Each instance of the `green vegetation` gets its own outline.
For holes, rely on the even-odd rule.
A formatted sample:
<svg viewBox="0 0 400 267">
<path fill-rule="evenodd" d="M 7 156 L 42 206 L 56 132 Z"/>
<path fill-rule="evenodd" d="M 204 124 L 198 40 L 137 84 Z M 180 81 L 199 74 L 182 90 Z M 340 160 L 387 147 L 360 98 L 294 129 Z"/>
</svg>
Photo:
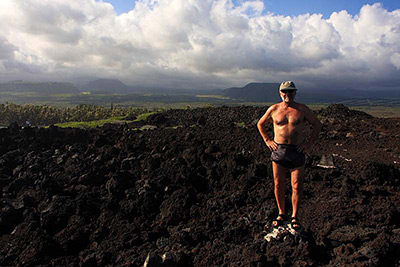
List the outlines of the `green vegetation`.
<svg viewBox="0 0 400 267">
<path fill-rule="evenodd" d="M 48 125 L 69 122 L 84 122 L 104 120 L 109 119 L 112 121 L 119 117 L 134 118 L 141 114 L 150 113 L 150 110 L 145 108 L 123 107 L 111 107 L 109 108 L 98 106 L 82 104 L 71 108 L 60 108 L 44 105 L 33 105 L 29 104 L 21 105 L 6 102 L 6 103 L 0 105 L 0 125 L 8 125 L 14 121 L 20 125 L 25 125 L 28 120 L 31 125 Z"/>
<path fill-rule="evenodd" d="M 170 127 L 168 128 L 175 129 L 182 128 L 183 126 L 182 125 L 179 125 Z"/>
<path fill-rule="evenodd" d="M 137 121 L 143 121 L 147 119 L 150 115 L 157 113 L 158 112 L 149 112 L 147 113 L 139 114 L 135 120 L 134 119 L 135 123 Z"/>
<path fill-rule="evenodd" d="M 63 128 L 92 128 L 101 127 L 108 123 L 127 123 L 132 121 L 122 120 L 125 118 L 123 117 L 111 117 L 111 118 L 100 120 L 81 122 L 74 122 L 58 123 L 53 125 Z"/>
<path fill-rule="evenodd" d="M 92 128 L 101 127 L 108 123 L 115 124 L 120 124 L 127 123 L 131 122 L 144 121 L 151 115 L 156 113 L 158 112 L 146 112 L 148 113 L 139 114 L 136 118 L 135 120 L 126 120 L 126 116 L 121 116 L 111 117 L 107 119 L 88 121 L 77 121 L 61 123 L 53 124 L 56 126 L 63 128 Z M 155 126 L 150 125 L 146 125 L 139 128 L 132 129 L 135 130 L 150 130 L 154 129 Z"/>
<path fill-rule="evenodd" d="M 244 128 L 245 127 L 245 123 L 243 122 L 237 122 L 234 124 L 238 127 Z"/>
<path fill-rule="evenodd" d="M 138 129 L 142 131 L 147 130 L 153 130 L 157 128 L 157 126 L 149 125 L 145 125 L 140 128 Z"/>
</svg>

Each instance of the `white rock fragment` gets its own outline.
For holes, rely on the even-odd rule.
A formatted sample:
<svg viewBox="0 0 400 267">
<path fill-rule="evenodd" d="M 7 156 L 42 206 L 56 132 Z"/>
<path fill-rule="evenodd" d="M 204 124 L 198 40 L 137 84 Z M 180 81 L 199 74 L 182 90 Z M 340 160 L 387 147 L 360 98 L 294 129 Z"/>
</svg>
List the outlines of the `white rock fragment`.
<svg viewBox="0 0 400 267">
<path fill-rule="evenodd" d="M 297 231 L 294 229 L 292 227 L 290 223 L 291 222 L 284 222 L 283 225 L 277 227 L 272 229 L 272 232 L 271 232 L 264 236 L 264 239 L 268 242 L 269 242 L 273 239 L 277 239 L 278 240 L 283 239 L 289 235 L 296 236 L 300 235 L 300 232 L 304 229 L 302 228 Z"/>
<path fill-rule="evenodd" d="M 333 156 L 331 155 L 325 156 L 327 155 L 322 155 L 321 159 L 317 164 L 318 167 L 325 168 L 333 169 L 336 168 L 333 162 Z"/>
</svg>

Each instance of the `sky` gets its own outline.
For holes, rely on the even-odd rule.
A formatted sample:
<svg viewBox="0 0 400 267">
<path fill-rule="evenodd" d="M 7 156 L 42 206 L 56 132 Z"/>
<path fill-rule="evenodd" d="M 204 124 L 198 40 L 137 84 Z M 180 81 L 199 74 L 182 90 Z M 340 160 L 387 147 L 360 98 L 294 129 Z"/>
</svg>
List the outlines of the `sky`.
<svg viewBox="0 0 400 267">
<path fill-rule="evenodd" d="M 311 14 L 322 14 L 327 19 L 334 12 L 340 12 L 341 10 L 345 10 L 353 16 L 358 14 L 362 6 L 366 4 L 372 5 L 379 1 L 347 0 L 324 1 L 318 0 L 305 0 L 301 1 L 297 0 L 263 0 L 264 8 L 264 13 L 268 12 L 286 16 L 296 16 L 308 13 Z M 131 11 L 135 6 L 135 0 L 103 0 L 103 2 L 107 2 L 113 5 L 115 12 L 119 15 Z M 380 1 L 385 9 L 391 11 L 400 8 L 400 2 L 397 0 L 391 0 L 389 1 Z M 231 2 L 235 4 L 236 6 L 245 1 L 236 0 Z"/>
<path fill-rule="evenodd" d="M 334 1 L 222 0 L 68 0 L 0 0 L 0 81 L 5 82 L 15 80 L 38 81 L 64 81 L 83 83 L 99 78 L 118 79 L 129 85 L 148 87 L 211 89 L 245 85 L 250 82 L 279 82 L 287 80 L 295 81 L 298 88 L 315 88 L 323 90 L 333 88 L 375 89 L 400 89 L 400 0 L 379 1 L 338 0 Z"/>
</svg>

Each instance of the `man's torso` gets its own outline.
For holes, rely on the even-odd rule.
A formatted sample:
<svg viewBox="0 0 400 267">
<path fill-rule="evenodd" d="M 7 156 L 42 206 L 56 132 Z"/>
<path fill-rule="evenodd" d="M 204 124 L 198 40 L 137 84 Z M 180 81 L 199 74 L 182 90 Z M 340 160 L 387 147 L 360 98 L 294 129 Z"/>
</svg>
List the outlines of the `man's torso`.
<svg viewBox="0 0 400 267">
<path fill-rule="evenodd" d="M 299 144 L 303 142 L 303 131 L 305 123 L 305 119 L 304 114 L 302 110 L 302 104 L 296 103 L 292 106 L 283 108 L 281 104 L 276 104 L 276 108 L 274 110 L 271 115 L 273 121 L 274 129 L 274 141 L 279 144 Z"/>
</svg>

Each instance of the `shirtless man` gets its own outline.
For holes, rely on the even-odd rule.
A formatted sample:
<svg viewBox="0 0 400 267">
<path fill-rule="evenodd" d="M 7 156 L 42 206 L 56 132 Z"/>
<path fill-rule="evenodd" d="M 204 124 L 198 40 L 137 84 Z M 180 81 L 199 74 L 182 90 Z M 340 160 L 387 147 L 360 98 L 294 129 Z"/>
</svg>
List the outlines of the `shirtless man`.
<svg viewBox="0 0 400 267">
<path fill-rule="evenodd" d="M 302 228 L 297 217 L 303 190 L 303 185 L 305 158 L 305 153 L 309 152 L 318 137 L 322 124 L 307 106 L 294 101 L 297 90 L 293 82 L 287 81 L 280 84 L 280 95 L 282 102 L 273 105 L 269 107 L 264 115 L 258 122 L 257 127 L 265 143 L 272 153 L 271 155 L 273 171 L 274 185 L 274 191 L 279 213 L 278 217 L 273 222 L 273 227 L 277 227 L 283 224 L 286 219 L 285 202 L 285 176 L 288 169 L 291 174 L 292 198 L 292 213 L 290 221 L 293 229 L 297 230 Z M 306 120 L 313 126 L 312 132 L 308 140 L 304 139 L 303 133 Z M 271 122 L 273 123 L 274 135 L 273 139 L 269 138 L 265 125 Z"/>
</svg>

